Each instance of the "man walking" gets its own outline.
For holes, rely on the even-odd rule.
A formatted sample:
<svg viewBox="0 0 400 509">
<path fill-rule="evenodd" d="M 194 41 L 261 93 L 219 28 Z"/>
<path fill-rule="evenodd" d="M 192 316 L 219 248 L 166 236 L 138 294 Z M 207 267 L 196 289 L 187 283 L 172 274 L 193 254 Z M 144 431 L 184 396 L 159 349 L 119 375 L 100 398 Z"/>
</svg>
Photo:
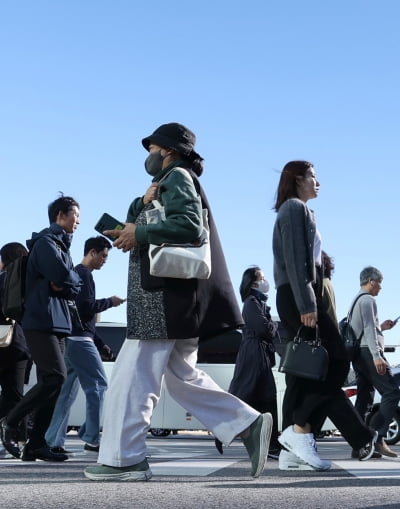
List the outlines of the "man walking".
<svg viewBox="0 0 400 509">
<path fill-rule="evenodd" d="M 30 251 L 27 266 L 25 298 L 22 325 L 27 343 L 37 371 L 37 383 L 14 407 L 0 423 L 0 433 L 4 447 L 18 459 L 21 455 L 17 440 L 17 425 L 29 414 L 33 413 L 33 425 L 22 453 L 23 461 L 34 461 L 38 459 L 46 461 L 65 461 L 68 457 L 64 454 L 58 454 L 51 451 L 45 440 L 45 434 L 51 419 L 58 395 L 66 376 L 66 369 L 64 359 L 64 338 L 71 333 L 71 317 L 70 310 L 81 286 L 81 279 L 74 269 L 69 250 L 73 234 L 79 223 L 79 205 L 73 198 L 62 195 L 48 206 L 50 226 L 37 233 L 33 233 L 31 240 L 27 240 L 27 246 Z"/>
<path fill-rule="evenodd" d="M 113 247 L 105 237 L 99 236 L 86 240 L 84 248 L 84 259 L 75 269 L 83 281 L 81 292 L 77 298 L 76 303 L 81 322 L 73 327 L 72 333 L 66 340 L 65 360 L 67 368 L 67 378 L 61 390 L 50 425 L 46 434 L 46 439 L 53 452 L 66 453 L 64 446 L 71 407 L 77 396 L 80 384 L 85 394 L 86 400 L 86 420 L 79 430 L 78 435 L 85 443 L 84 450 L 98 452 L 100 436 L 100 416 L 105 391 L 107 387 L 107 381 L 99 350 L 104 358 L 112 358 L 112 351 L 96 335 L 95 323 L 97 314 L 107 309 L 121 305 L 126 300 L 116 296 L 103 299 L 96 299 L 95 290 L 95 285 L 92 272 L 100 269 L 106 262 L 109 250 Z"/>
<path fill-rule="evenodd" d="M 391 320 L 386 320 L 380 326 L 379 322 L 375 297 L 380 293 L 383 276 L 377 268 L 369 266 L 362 270 L 360 274 L 360 296 L 355 304 L 351 320 L 351 325 L 357 338 L 361 336 L 360 353 L 353 362 L 353 366 L 360 379 L 370 383 L 382 396 L 380 407 L 371 424 L 378 432 L 378 438 L 375 448 L 376 452 L 389 457 L 397 457 L 396 453 L 389 448 L 384 439 L 391 421 L 396 411 L 400 397 L 400 390 L 392 373 L 389 365 L 384 355 L 384 338 L 382 331 L 392 328 L 397 323 Z"/>
</svg>

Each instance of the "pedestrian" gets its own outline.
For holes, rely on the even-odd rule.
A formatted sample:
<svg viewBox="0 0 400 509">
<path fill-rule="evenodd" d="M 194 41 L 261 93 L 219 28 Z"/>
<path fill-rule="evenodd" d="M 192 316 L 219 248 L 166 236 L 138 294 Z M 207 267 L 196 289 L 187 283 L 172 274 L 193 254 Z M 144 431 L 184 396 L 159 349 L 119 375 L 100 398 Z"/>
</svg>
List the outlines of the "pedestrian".
<svg viewBox="0 0 400 509">
<path fill-rule="evenodd" d="M 64 359 L 64 338 L 71 333 L 71 319 L 70 310 L 81 286 L 81 279 L 74 269 L 69 250 L 73 234 L 79 223 L 79 205 L 73 198 L 62 195 L 48 206 L 50 226 L 37 233 L 33 233 L 32 238 L 26 242 L 30 252 L 27 265 L 24 311 L 22 326 L 29 349 L 37 370 L 37 382 L 0 422 L 0 429 L 3 445 L 14 457 L 22 457 L 22 461 L 33 461 L 37 459 L 57 462 L 66 460 L 69 456 L 52 452 L 45 440 L 45 434 L 51 419 L 57 398 L 66 376 L 66 369 Z M 32 424 L 27 441 L 21 454 L 16 440 L 18 424 L 30 413 L 33 413 Z"/>
<path fill-rule="evenodd" d="M 328 313 L 322 299 L 322 260 L 321 235 L 317 229 L 314 214 L 307 205 L 308 200 L 317 197 L 320 185 L 317 179 L 313 165 L 306 161 L 291 161 L 285 165 L 281 174 L 276 196 L 275 208 L 277 215 L 273 233 L 274 275 L 277 291 L 276 300 L 278 313 L 283 324 L 293 338 L 302 326 L 307 339 L 315 339 L 317 324 L 321 341 L 329 355 L 329 366 L 326 381 L 316 381 L 286 374 L 286 387 L 282 409 L 283 431 L 279 439 L 285 450 L 280 453 L 279 466 L 282 470 L 309 468 L 317 470 L 326 470 L 330 468 L 330 462 L 321 459 L 316 452 L 314 435 L 321 427 L 327 415 L 354 449 L 360 450 L 359 460 L 369 459 L 373 454 L 376 434 L 366 426 L 343 391 L 342 386 L 349 370 L 349 363 L 339 333 L 337 324 Z"/>
<path fill-rule="evenodd" d="M 125 252 L 131 250 L 128 283 L 128 328 L 127 337 L 118 356 L 105 400 L 103 431 L 97 466 L 90 466 L 85 469 L 85 476 L 93 480 L 149 480 L 152 474 L 146 458 L 146 437 L 154 408 L 159 399 L 163 379 L 171 396 L 199 420 L 220 440 L 227 445 L 238 435 L 242 437 L 250 458 L 252 475 L 257 478 L 262 472 L 267 456 L 272 424 L 271 414 L 261 414 L 234 396 L 224 391 L 207 375 L 196 368 L 198 341 L 240 327 L 242 322 L 210 207 L 198 180 L 203 170 L 203 160 L 194 148 L 196 138 L 192 131 L 179 123 L 169 123 L 159 127 L 141 142 L 149 154 L 145 162 L 145 168 L 152 177 L 152 183 L 143 197 L 136 198 L 129 208 L 125 229 L 105 232 L 118 238 L 113 244 Z M 185 243 L 196 241 L 202 232 L 202 208 L 208 209 L 212 266 L 210 279 L 158 278 L 149 275 L 148 243 L 160 244 L 164 242 Z M 146 211 L 153 208 L 152 202 L 157 197 L 165 209 L 165 219 L 155 224 L 146 224 Z"/>
<path fill-rule="evenodd" d="M 338 325 L 337 315 L 336 310 L 336 299 L 334 289 L 331 281 L 332 275 L 334 271 L 334 263 L 332 258 L 323 250 L 321 251 L 322 261 L 322 266 L 321 268 L 323 276 L 322 281 L 322 302 L 325 309 L 328 315 L 330 315 L 332 323 Z"/>
<path fill-rule="evenodd" d="M 0 402 L 0 419 L 6 416 L 12 409 L 23 397 L 25 377 L 27 365 L 30 356 L 23 331 L 20 323 L 15 322 L 11 344 L 8 347 L 0 348 L 0 385 L 1 389 Z M 28 252 L 25 246 L 17 242 L 12 242 L 4 245 L 0 251 L 2 270 L 0 277 L 0 323 L 4 324 L 8 322 L 2 311 L 3 307 L 4 284 L 8 265 L 21 256 L 26 256 Z M 20 423 L 17 433 L 17 442 L 26 442 L 26 421 L 24 418 Z M 7 453 L 3 448 L 1 455 Z"/>
<path fill-rule="evenodd" d="M 370 424 L 378 433 L 378 439 L 375 446 L 376 451 L 382 455 L 390 457 L 397 457 L 397 453 L 390 449 L 384 440 L 393 417 L 397 411 L 400 395 L 400 390 L 389 364 L 384 354 L 384 337 L 382 331 L 393 328 L 397 322 L 390 320 L 385 320 L 381 325 L 379 322 L 375 297 L 381 292 L 383 278 L 382 274 L 377 268 L 370 266 L 363 269 L 360 274 L 360 291 L 352 302 L 356 300 L 351 318 L 351 325 L 357 338 L 361 337 L 359 353 L 353 361 L 353 366 L 361 381 L 365 381 L 371 385 L 380 393 L 382 397 L 378 412 L 373 417 Z M 363 382 L 361 387 L 366 387 Z M 353 451 L 353 457 L 357 451 Z"/>
<path fill-rule="evenodd" d="M 53 452 L 66 453 L 64 447 L 68 426 L 68 422 L 71 408 L 77 396 L 80 384 L 85 395 L 86 401 L 86 416 L 85 421 L 80 427 L 78 433 L 79 438 L 85 442 L 84 450 L 98 452 L 100 439 L 100 419 L 103 400 L 107 385 L 107 380 L 100 353 L 111 361 L 112 351 L 96 334 L 96 315 L 110 308 L 121 305 L 126 300 L 116 296 L 100 299 L 96 299 L 95 285 L 92 272 L 101 269 L 106 262 L 112 245 L 104 236 L 97 236 L 86 240 L 84 247 L 84 257 L 81 263 L 75 267 L 83 283 L 76 300 L 76 304 L 81 323 L 73 325 L 72 334 L 65 339 L 65 361 L 67 369 L 67 377 L 60 392 L 49 428 L 46 433 L 46 440 Z"/>
<path fill-rule="evenodd" d="M 233 377 L 228 392 L 236 396 L 261 413 L 270 412 L 273 418 L 273 425 L 268 458 L 278 459 L 281 447 L 278 441 L 278 427 L 277 394 L 275 381 L 272 369 L 275 365 L 275 353 L 274 340 L 277 333 L 278 324 L 271 319 L 270 308 L 267 304 L 269 285 L 261 268 L 253 265 L 244 271 L 240 286 L 240 293 L 243 304 L 242 315 L 244 323 L 241 342 L 236 359 Z M 217 449 L 222 455 L 223 447 L 219 440 L 215 439 Z"/>
</svg>

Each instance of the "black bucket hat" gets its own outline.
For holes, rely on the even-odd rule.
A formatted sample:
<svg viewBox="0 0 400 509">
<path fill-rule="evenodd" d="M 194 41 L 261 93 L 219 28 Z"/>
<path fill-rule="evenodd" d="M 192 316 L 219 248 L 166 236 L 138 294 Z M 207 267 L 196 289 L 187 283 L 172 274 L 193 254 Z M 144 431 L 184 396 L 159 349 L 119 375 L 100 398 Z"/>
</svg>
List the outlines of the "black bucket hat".
<svg viewBox="0 0 400 509">
<path fill-rule="evenodd" d="M 196 137 L 194 133 L 182 124 L 176 123 L 167 123 L 169 124 L 164 124 L 159 127 L 149 136 L 143 139 L 142 144 L 148 152 L 150 143 L 154 143 L 163 147 L 173 149 L 186 157 L 195 155 L 199 155 L 193 150 L 196 142 Z"/>
</svg>

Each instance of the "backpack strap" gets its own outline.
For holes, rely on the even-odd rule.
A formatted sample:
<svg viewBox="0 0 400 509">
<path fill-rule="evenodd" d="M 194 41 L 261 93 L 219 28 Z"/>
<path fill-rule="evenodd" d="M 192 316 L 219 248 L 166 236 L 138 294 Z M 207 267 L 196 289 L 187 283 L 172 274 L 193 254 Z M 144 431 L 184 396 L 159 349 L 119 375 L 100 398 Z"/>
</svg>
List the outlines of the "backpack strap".
<svg viewBox="0 0 400 509">
<path fill-rule="evenodd" d="M 347 316 L 348 322 L 351 326 L 351 319 L 353 311 L 355 307 L 355 305 L 361 296 L 366 295 L 368 295 L 368 292 L 365 292 L 361 293 L 355 298 L 351 307 L 349 311 Z M 360 341 L 364 333 L 364 330 L 363 330 L 360 335 L 358 339 L 358 341 Z"/>
</svg>

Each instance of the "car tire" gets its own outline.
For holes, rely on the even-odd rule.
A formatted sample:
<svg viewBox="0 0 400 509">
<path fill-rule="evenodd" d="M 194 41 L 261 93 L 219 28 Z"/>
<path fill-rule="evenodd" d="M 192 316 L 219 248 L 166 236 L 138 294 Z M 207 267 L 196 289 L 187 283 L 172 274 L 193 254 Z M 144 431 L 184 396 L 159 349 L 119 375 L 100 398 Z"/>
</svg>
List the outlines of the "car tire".
<svg viewBox="0 0 400 509">
<path fill-rule="evenodd" d="M 400 413 L 396 412 L 391 422 L 386 436 L 385 441 L 388 445 L 393 445 L 400 441 Z M 368 424 L 374 429 L 374 417 L 376 417 L 377 412 L 379 408 L 379 405 L 374 411 L 369 420 L 368 419 Z"/>
<path fill-rule="evenodd" d="M 388 432 L 385 440 L 388 445 L 393 445 L 397 443 L 400 439 L 400 417 L 399 413 L 396 413 L 393 418 L 389 426 Z"/>
<path fill-rule="evenodd" d="M 164 437 L 168 436 L 171 432 L 171 430 L 169 429 L 155 428 L 151 428 L 150 431 L 151 434 L 156 437 Z"/>
</svg>

